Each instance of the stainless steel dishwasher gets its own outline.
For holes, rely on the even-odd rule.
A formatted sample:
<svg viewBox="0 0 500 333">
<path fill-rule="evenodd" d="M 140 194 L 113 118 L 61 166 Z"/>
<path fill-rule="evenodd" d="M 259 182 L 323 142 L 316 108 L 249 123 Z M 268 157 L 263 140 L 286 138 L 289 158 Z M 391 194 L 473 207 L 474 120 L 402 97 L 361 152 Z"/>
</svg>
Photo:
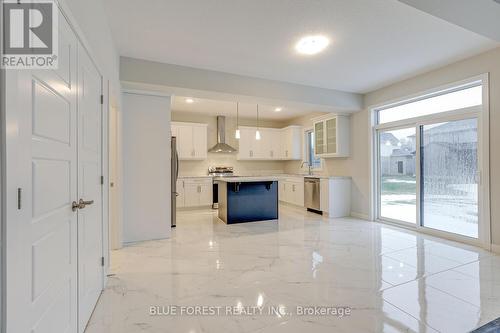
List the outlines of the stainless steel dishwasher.
<svg viewBox="0 0 500 333">
<path fill-rule="evenodd" d="M 308 210 L 312 210 L 320 213 L 320 178 L 313 178 L 305 177 L 304 180 L 304 198 L 305 206 Z"/>
</svg>

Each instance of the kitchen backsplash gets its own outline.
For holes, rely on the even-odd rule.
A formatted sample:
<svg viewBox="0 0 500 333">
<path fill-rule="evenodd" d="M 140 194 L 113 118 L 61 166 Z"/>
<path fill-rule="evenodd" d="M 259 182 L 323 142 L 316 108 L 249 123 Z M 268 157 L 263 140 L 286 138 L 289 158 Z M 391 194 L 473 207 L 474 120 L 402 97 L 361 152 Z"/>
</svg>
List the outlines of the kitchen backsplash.
<svg viewBox="0 0 500 333">
<path fill-rule="evenodd" d="M 278 174 L 284 173 L 284 169 L 285 167 L 284 162 L 276 161 L 236 161 L 236 155 L 208 153 L 208 159 L 201 161 L 180 161 L 179 166 L 179 176 L 190 176 L 207 175 L 209 166 L 230 166 L 234 167 L 234 172 L 236 175 L 247 176 L 259 175 Z"/>
</svg>

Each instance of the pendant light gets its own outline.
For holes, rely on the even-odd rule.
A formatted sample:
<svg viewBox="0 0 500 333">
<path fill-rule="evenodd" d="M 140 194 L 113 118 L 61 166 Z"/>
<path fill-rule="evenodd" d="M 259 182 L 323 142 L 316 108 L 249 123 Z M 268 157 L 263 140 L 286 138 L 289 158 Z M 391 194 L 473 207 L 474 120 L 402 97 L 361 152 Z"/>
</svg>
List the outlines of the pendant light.
<svg viewBox="0 0 500 333">
<path fill-rule="evenodd" d="M 239 104 L 237 101 L 237 122 L 236 126 L 235 137 L 236 139 L 240 139 L 240 135 L 239 122 Z"/>
<path fill-rule="evenodd" d="M 261 136 L 259 128 L 259 107 L 257 103 L 257 129 L 255 135 L 255 139 L 257 140 L 261 140 Z"/>
</svg>

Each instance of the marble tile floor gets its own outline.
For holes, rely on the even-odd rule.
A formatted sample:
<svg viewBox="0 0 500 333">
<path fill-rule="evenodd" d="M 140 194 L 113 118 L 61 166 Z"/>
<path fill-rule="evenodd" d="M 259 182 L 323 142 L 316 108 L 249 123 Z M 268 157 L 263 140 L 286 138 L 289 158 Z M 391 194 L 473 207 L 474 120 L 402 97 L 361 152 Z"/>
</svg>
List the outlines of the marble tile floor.
<svg viewBox="0 0 500 333">
<path fill-rule="evenodd" d="M 112 252 L 110 278 L 86 329 L 86 333 L 167 332 L 357 332 L 468 332 L 500 317 L 500 257 L 484 250 L 386 225 L 352 218 L 328 219 L 295 207 L 281 206 L 279 220 L 225 226 L 212 210 L 181 211 L 171 239 L 136 243 Z M 314 312 L 303 315 L 304 309 Z M 151 314 L 151 306 L 158 314 Z M 167 313 L 176 309 L 176 314 Z"/>
</svg>

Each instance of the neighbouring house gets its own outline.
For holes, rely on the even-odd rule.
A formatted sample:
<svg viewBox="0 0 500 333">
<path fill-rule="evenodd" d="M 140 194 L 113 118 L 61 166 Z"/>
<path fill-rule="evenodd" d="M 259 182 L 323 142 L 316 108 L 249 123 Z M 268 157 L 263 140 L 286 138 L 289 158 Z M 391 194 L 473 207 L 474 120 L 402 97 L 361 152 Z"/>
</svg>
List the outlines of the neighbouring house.
<svg viewBox="0 0 500 333">
<path fill-rule="evenodd" d="M 432 183 L 434 187 L 449 184 L 472 184 L 477 182 L 477 119 L 467 119 L 466 120 L 444 123 L 424 129 L 422 137 L 422 168 L 424 172 L 425 182 Z"/>
<path fill-rule="evenodd" d="M 382 176 L 400 175 L 415 176 L 415 153 L 413 141 L 410 139 L 403 141 L 397 138 L 391 133 L 384 132 L 380 134 L 380 154 L 381 162 L 380 160 L 381 169 L 380 171 Z"/>
</svg>

